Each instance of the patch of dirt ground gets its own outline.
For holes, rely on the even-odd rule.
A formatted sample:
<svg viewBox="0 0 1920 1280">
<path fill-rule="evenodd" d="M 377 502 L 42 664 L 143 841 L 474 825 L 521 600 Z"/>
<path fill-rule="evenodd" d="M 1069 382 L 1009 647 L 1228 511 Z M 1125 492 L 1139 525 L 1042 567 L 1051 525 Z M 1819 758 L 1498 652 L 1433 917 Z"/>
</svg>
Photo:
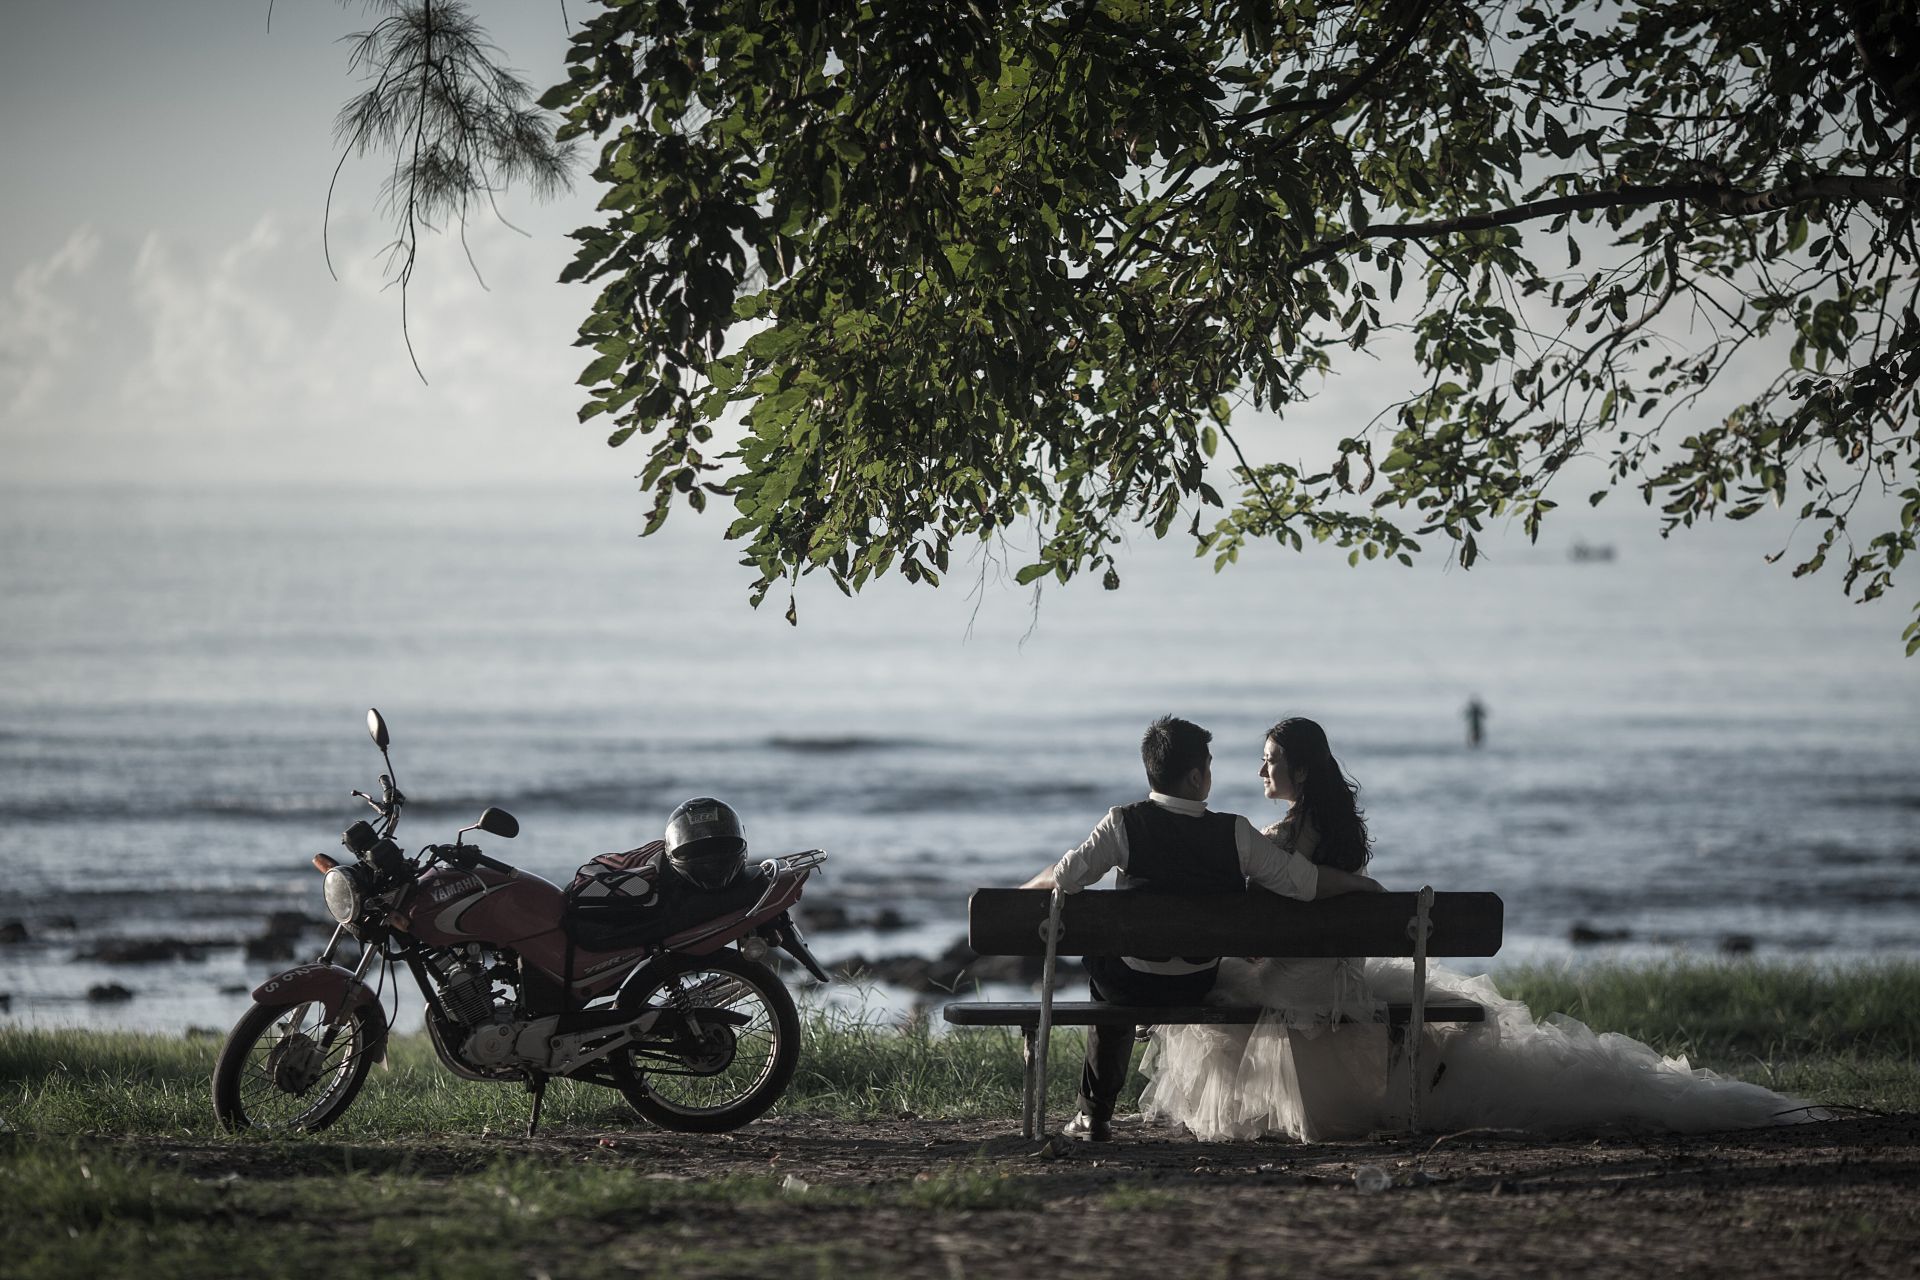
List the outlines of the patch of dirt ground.
<svg viewBox="0 0 1920 1280">
<path fill-rule="evenodd" d="M 789 1192 L 732 1203 L 703 1198 L 588 1222 L 565 1243 L 602 1265 L 622 1259 L 650 1272 L 673 1258 L 675 1276 L 922 1275 L 943 1277 L 1316 1275 L 1321 1276 L 1913 1276 L 1920 1273 L 1920 1115 L 1847 1118 L 1767 1130 L 1688 1136 L 1613 1133 L 1552 1140 L 1492 1130 L 1323 1144 L 1195 1142 L 1179 1131 L 1121 1122 L 1111 1144 L 1025 1141 L 1008 1121 L 765 1119 L 735 1134 L 705 1136 L 643 1131 L 553 1131 L 531 1141 L 497 1136 L 351 1148 L 359 1167 L 378 1168 L 387 1149 L 412 1172 L 456 1177 L 508 1156 L 631 1167 L 637 1176 L 669 1181 L 746 1175 L 796 1179 Z M 167 1157 L 199 1172 L 286 1173 L 290 1149 L 160 1143 Z M 1355 1187 L 1362 1166 L 1381 1168 L 1395 1184 L 1371 1193 Z M 567 1274 L 566 1257 L 528 1258 L 530 1273 Z M 313 1158 L 337 1160 L 341 1148 L 319 1141 Z"/>
<path fill-rule="evenodd" d="M 813 1219 L 802 1192 L 752 1226 L 784 1238 L 843 1245 L 847 1269 L 955 1276 L 1259 1276 L 1265 1274 L 1496 1276 L 1659 1274 L 1910 1276 L 1920 1273 L 1920 1117 L 1900 1115 L 1701 1136 L 1589 1136 L 1556 1141 L 1491 1131 L 1339 1144 L 1211 1144 L 1150 1126 L 1118 1125 L 1113 1144 L 1034 1144 L 998 1123 L 767 1121 L 721 1140 L 612 1135 L 612 1148 L 652 1171 L 702 1175 L 785 1170 L 815 1186 L 882 1186 L 961 1171 L 1004 1178 L 1020 1207 L 883 1210 Z M 1370 1165 L 1395 1178 L 1388 1191 L 1360 1192 L 1353 1174 Z M 695 1235 L 741 1229 L 722 1221 L 695 1225 Z"/>
<path fill-rule="evenodd" d="M 671 1261 L 675 1276 L 965 1276 L 1270 1276 L 1543 1276 L 1913 1276 L 1920 1273 L 1920 1116 L 1890 1115 L 1721 1134 L 1601 1134 L 1551 1140 L 1492 1130 L 1323 1144 L 1193 1142 L 1181 1132 L 1121 1121 L 1108 1145 L 1025 1141 L 1007 1121 L 865 1121 L 779 1117 L 714 1137 L 643 1130 L 555 1130 L 534 1138 L 443 1138 L 361 1146 L 141 1144 L 186 1172 L 281 1176 L 348 1157 L 363 1172 L 390 1166 L 433 1177 L 477 1173 L 504 1157 L 619 1167 L 668 1183 L 744 1175 L 796 1180 L 779 1197 L 691 1197 L 585 1223 L 528 1263 L 528 1274 L 569 1274 L 568 1254 L 594 1265 L 656 1270 Z M 1369 1166 L 1389 1175 L 1387 1190 L 1359 1191 L 1355 1173 Z"/>
</svg>

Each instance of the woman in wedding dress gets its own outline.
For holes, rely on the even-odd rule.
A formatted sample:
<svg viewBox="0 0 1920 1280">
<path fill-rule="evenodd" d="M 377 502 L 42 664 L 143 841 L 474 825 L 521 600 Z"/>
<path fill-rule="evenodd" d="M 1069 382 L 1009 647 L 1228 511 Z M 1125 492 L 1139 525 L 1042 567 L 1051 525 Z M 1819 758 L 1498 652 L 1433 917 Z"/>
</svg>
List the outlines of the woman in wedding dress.
<svg viewBox="0 0 1920 1280">
<path fill-rule="evenodd" d="M 1409 960 L 1335 958 L 1236 960 L 1224 959 L 1209 1003 L 1261 1005 L 1263 1013 L 1252 1027 L 1188 1025 L 1157 1028 L 1141 1069 L 1151 1078 L 1140 1102 L 1146 1116 L 1176 1121 L 1204 1140 L 1245 1140 L 1272 1133 L 1306 1142 L 1342 1138 L 1406 1126 L 1410 1098 L 1403 1059 L 1389 1072 L 1386 1028 L 1371 1021 L 1382 1003 L 1409 1001 L 1413 984 Z M 1795 1122 L 1813 1117 L 1807 1104 L 1755 1085 L 1726 1079 L 1618 1033 L 1598 1033 L 1564 1014 L 1536 1022 L 1525 1004 L 1502 997 L 1492 980 L 1429 965 L 1429 1001 L 1474 1001 L 1487 1009 L 1484 1023 L 1429 1025 L 1420 1051 L 1422 1127 L 1442 1131 L 1487 1127 L 1550 1131 L 1613 1125 L 1692 1132 Z M 1268 731 L 1260 773 L 1267 797 L 1290 804 L 1288 814 L 1265 833 L 1278 844 L 1322 864 L 1357 873 L 1370 861 L 1370 841 L 1356 794 L 1317 723 L 1294 717 Z"/>
</svg>

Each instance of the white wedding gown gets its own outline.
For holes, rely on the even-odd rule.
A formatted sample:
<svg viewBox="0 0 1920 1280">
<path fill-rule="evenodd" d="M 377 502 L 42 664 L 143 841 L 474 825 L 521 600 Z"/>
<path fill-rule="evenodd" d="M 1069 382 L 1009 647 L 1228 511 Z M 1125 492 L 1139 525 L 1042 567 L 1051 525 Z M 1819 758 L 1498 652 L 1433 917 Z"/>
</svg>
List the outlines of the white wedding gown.
<svg viewBox="0 0 1920 1280">
<path fill-rule="evenodd" d="M 1387 1029 L 1368 1021 L 1381 1003 L 1411 1000 L 1410 960 L 1225 960 L 1209 1003 L 1261 1005 L 1264 1014 L 1255 1026 L 1172 1026 L 1156 1028 L 1142 1068 L 1151 1079 L 1140 1100 L 1147 1117 L 1178 1121 L 1203 1140 L 1245 1140 L 1272 1133 L 1307 1142 L 1359 1136 L 1407 1126 L 1409 1083 L 1404 1058 L 1388 1066 Z M 1483 1024 L 1431 1024 L 1420 1047 L 1421 1128 L 1432 1133 L 1486 1127 L 1548 1132 L 1611 1126 L 1691 1132 L 1763 1126 L 1817 1118 L 1807 1103 L 1749 1083 L 1726 1079 L 1618 1033 L 1599 1033 L 1560 1013 L 1537 1022 L 1524 1003 L 1503 998 L 1489 977 L 1464 975 L 1430 963 L 1427 1000 L 1476 1002 L 1488 1010 Z"/>
</svg>

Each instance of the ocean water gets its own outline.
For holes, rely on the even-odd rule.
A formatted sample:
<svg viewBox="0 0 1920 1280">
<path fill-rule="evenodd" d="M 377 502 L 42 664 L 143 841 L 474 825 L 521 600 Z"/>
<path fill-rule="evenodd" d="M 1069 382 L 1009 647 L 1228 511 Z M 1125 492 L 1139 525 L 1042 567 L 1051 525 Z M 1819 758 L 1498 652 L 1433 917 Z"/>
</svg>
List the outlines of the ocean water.
<svg viewBox="0 0 1920 1280">
<path fill-rule="evenodd" d="M 1747 535 L 1717 530 L 1663 544 L 1640 509 L 1590 516 L 1534 546 L 1500 537 L 1482 567 L 1349 567 L 1337 552 L 1260 552 L 1220 577 L 1172 543 L 1134 547 L 1118 593 L 1083 583 L 1033 596 L 1010 584 L 1017 548 L 962 563 L 937 593 L 888 582 L 849 602 L 824 582 L 802 584 L 799 628 L 783 622 L 784 595 L 754 613 L 720 519 L 676 517 L 663 537 L 640 541 L 641 499 L 613 490 L 451 493 L 11 491 L 0 521 L 0 921 L 23 925 L 27 940 L 0 944 L 0 1017 L 16 1022 L 176 1029 L 230 1024 L 276 964 L 237 947 L 276 909 L 324 916 L 310 855 L 332 849 L 382 766 L 362 724 L 369 705 L 388 718 L 409 847 L 443 839 L 491 803 L 516 813 L 523 835 L 488 851 L 562 883 L 586 857 L 653 839 L 680 799 L 716 793 L 741 811 L 757 855 L 824 846 L 832 860 L 808 892 L 864 915 L 891 906 L 908 926 L 815 934 L 822 958 L 941 950 L 963 933 L 967 891 L 1022 880 L 1078 841 L 1109 806 L 1144 794 L 1136 743 L 1147 720 L 1171 711 L 1214 730 L 1215 807 L 1272 819 L 1255 777 L 1264 727 L 1287 713 L 1319 718 L 1361 792 L 1377 845 L 1373 871 L 1392 888 L 1492 889 L 1507 903 L 1505 960 L 1715 953 L 1738 936 L 1760 957 L 1845 960 L 1920 953 L 1920 664 L 1900 657 L 1898 606 L 1852 608 L 1829 581 L 1792 582 Z M 127 966 L 85 958 L 106 941 L 161 936 L 205 939 L 198 957 Z M 1490 708 L 1486 746 L 1465 747 L 1461 708 L 1474 695 Z M 1571 558 L 1573 534 L 1613 548 L 1611 560 Z M 1626 936 L 1601 948 L 1573 944 L 1575 925 Z M 134 992 L 114 1004 L 85 998 L 105 982 Z"/>
</svg>

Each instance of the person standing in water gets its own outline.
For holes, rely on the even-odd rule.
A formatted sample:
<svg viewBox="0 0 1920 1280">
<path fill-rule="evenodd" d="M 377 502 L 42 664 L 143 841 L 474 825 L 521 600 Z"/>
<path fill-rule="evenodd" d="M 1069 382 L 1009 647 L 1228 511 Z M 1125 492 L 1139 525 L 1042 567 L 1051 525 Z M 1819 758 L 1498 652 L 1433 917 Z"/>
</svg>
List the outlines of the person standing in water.
<svg viewBox="0 0 1920 1280">
<path fill-rule="evenodd" d="M 1470 748 L 1480 748 L 1484 741 L 1484 728 L 1488 713 L 1487 709 L 1476 694 L 1471 696 L 1464 710 L 1467 728 L 1467 743 Z"/>
</svg>

